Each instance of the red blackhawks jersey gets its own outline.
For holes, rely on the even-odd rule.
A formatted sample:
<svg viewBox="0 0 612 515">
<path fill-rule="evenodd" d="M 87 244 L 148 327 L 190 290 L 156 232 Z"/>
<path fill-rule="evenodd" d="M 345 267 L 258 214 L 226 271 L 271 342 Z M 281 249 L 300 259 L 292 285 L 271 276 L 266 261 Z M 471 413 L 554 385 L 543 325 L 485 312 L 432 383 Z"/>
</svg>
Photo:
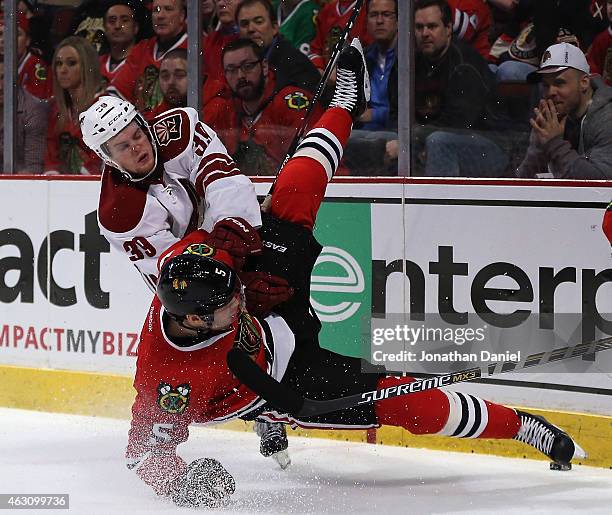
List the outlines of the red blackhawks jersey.
<svg viewBox="0 0 612 515">
<path fill-rule="evenodd" d="M 48 64 L 42 60 L 39 56 L 29 51 L 27 51 L 20 62 L 18 68 L 19 83 L 24 87 L 24 89 L 37 98 L 45 100 L 52 96 L 52 78 Z"/>
<path fill-rule="evenodd" d="M 99 57 L 100 71 L 101 75 L 106 81 L 108 85 L 113 81 L 115 77 L 122 68 L 127 61 L 127 57 L 112 67 L 111 64 L 111 53 L 107 54 L 104 54 Z"/>
<path fill-rule="evenodd" d="M 102 173 L 103 164 L 99 157 L 83 143 L 80 126 L 77 122 L 70 119 L 60 128 L 58 119 L 59 115 L 57 104 L 51 100 L 51 105 L 47 135 L 47 147 L 44 162 L 44 173 L 95 175 Z"/>
<path fill-rule="evenodd" d="M 590 48 L 587 57 L 590 67 L 592 73 L 601 75 L 603 79 L 608 85 L 612 86 L 612 28 L 609 27 L 597 35 Z"/>
<path fill-rule="evenodd" d="M 245 313 L 225 332 L 206 338 L 187 349 L 174 342 L 166 333 L 167 315 L 156 296 L 151 305 L 140 338 L 134 387 L 138 393 L 132 408 L 132 419 L 126 456 L 128 468 L 132 469 L 160 495 L 167 495 L 169 484 L 185 466 L 185 462 L 175 454 L 177 445 L 187 440 L 189 423 L 223 422 L 244 415 L 258 408 L 265 402 L 233 376 L 226 364 L 226 354 L 235 345 L 247 350 L 257 364 L 275 379 L 282 380 L 295 347 L 295 337 L 284 320 L 273 314 L 261 322 Z M 261 325 L 266 323 L 270 330 L 267 336 Z M 240 329 L 240 335 L 248 335 L 248 343 L 238 336 Z"/>
<path fill-rule="evenodd" d="M 158 41 L 156 37 L 143 40 L 134 46 L 121 69 L 117 72 L 108 88 L 109 93 L 119 96 L 135 104 L 141 112 L 151 109 L 160 103 L 163 97 L 159 85 L 159 67 L 165 54 L 171 50 L 178 48 L 187 48 L 187 35 L 183 34 L 173 46 L 163 53 L 158 53 Z"/>
<path fill-rule="evenodd" d="M 457 39 L 461 40 L 469 44 L 479 52 L 485 59 L 489 58 L 490 47 L 489 38 L 489 33 L 492 23 L 492 18 L 489 6 L 486 4 L 485 0 L 449 0 L 448 2 L 452 9 L 453 21 L 453 33 Z"/>
<path fill-rule="evenodd" d="M 201 227 L 210 231 L 218 220 L 231 216 L 242 217 L 255 227 L 261 226 L 261 215 L 253 184 L 238 169 L 215 132 L 199 120 L 196 111 L 191 108 L 181 108 L 168 111 L 149 122 L 158 153 L 158 169 L 151 180 L 135 183 L 126 179 L 116 170 L 107 166 L 103 172 L 98 212 L 100 230 L 114 248 L 129 258 L 153 290 L 157 275 L 157 260 L 160 254 L 188 233 Z"/>
<path fill-rule="evenodd" d="M 273 74 L 270 74 L 263 95 L 264 100 L 259 110 L 252 115 L 246 115 L 240 99 L 226 95 L 218 95 L 204 110 L 205 122 L 216 128 L 221 139 L 245 175 L 274 175 L 285 156 L 297 129 L 301 124 L 312 98 L 312 94 L 296 86 L 287 86 L 275 92 L 276 83 Z M 320 108 L 315 108 L 312 118 L 314 124 L 320 115 Z"/>
<path fill-rule="evenodd" d="M 309 58 L 316 67 L 320 69 L 324 69 L 334 48 L 349 20 L 352 14 L 356 1 L 334 0 L 322 8 L 318 15 L 316 22 L 316 33 L 315 38 L 311 41 Z M 372 41 L 367 31 L 367 20 L 366 9 L 363 7 L 349 35 L 348 41 L 355 37 L 359 37 L 364 48 Z"/>
</svg>

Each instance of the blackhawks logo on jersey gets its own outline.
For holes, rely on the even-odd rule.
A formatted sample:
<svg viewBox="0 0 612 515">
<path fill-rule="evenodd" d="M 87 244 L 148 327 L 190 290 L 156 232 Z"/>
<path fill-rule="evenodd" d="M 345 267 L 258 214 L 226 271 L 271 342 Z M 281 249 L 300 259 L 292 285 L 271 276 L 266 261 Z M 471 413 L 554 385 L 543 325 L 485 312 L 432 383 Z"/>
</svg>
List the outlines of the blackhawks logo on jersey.
<svg viewBox="0 0 612 515">
<path fill-rule="evenodd" d="M 287 106 L 291 109 L 296 110 L 300 110 L 308 108 L 310 101 L 308 97 L 302 92 L 297 91 L 292 93 L 285 96 L 284 99 L 286 100 Z"/>
<path fill-rule="evenodd" d="M 192 244 L 187 247 L 183 253 L 186 254 L 192 254 L 205 257 L 209 257 L 215 255 L 215 249 L 207 244 L 201 243 Z"/>
<path fill-rule="evenodd" d="M 157 388 L 158 398 L 157 402 L 162 411 L 173 414 L 182 414 L 188 406 L 191 388 L 188 384 L 182 384 L 174 388 L 169 384 L 161 381 Z"/>
<path fill-rule="evenodd" d="M 181 139 L 181 128 L 182 120 L 180 114 L 172 114 L 161 119 L 152 125 L 152 127 L 154 136 L 158 144 L 162 146 L 167 146 L 172 141 Z"/>
</svg>

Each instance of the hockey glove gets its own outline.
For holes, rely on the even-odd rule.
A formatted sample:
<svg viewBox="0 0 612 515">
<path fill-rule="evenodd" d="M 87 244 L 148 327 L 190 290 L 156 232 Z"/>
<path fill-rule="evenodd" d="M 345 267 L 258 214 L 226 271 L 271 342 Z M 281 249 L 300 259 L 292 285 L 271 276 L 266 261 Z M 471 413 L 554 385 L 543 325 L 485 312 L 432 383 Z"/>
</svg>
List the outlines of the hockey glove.
<svg viewBox="0 0 612 515">
<path fill-rule="evenodd" d="M 171 498 L 176 505 L 182 507 L 197 507 L 216 508 L 223 505 L 235 491 L 235 480 L 231 475 L 217 460 L 210 458 L 200 458 L 190 463 L 185 470 L 174 480 L 171 490 Z"/>
<path fill-rule="evenodd" d="M 261 239 L 257 231 L 244 219 L 237 217 L 232 217 L 223 219 L 216 223 L 207 240 L 207 243 L 216 248 L 227 251 L 234 258 L 237 270 L 240 270 L 247 256 L 261 253 L 263 248 Z"/>
<path fill-rule="evenodd" d="M 245 287 L 246 304 L 248 312 L 256 316 L 263 317 L 268 316 L 271 310 L 277 305 L 288 300 L 293 295 L 294 290 L 285 279 L 270 274 L 266 272 L 245 272 L 240 274 L 241 281 Z"/>
</svg>

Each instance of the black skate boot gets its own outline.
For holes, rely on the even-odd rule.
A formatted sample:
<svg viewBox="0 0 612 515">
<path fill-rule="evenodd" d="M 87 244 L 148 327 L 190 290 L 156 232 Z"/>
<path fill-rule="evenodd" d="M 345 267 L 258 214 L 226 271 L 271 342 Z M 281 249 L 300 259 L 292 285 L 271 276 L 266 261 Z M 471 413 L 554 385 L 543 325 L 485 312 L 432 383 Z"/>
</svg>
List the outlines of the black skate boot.
<svg viewBox="0 0 612 515">
<path fill-rule="evenodd" d="M 348 47 L 344 48 L 339 55 L 336 67 L 336 82 L 334 94 L 329 107 L 341 107 L 349 111 L 354 121 L 365 111 L 370 98 L 370 80 L 361 43 L 358 38 L 355 38 Z"/>
<path fill-rule="evenodd" d="M 521 426 L 517 434 L 514 439 L 528 444 L 534 447 L 548 456 L 552 461 L 550 468 L 556 470 L 571 470 L 571 458 L 586 458 L 586 453 L 569 435 L 559 428 L 550 423 L 542 417 L 525 412 L 517 410 L 515 410 L 521 421 Z"/>
<path fill-rule="evenodd" d="M 255 420 L 254 430 L 261 439 L 260 444 L 260 453 L 265 457 L 272 457 L 279 465 L 284 470 L 291 462 L 288 452 L 288 441 L 286 431 L 284 424 L 261 421 Z"/>
</svg>

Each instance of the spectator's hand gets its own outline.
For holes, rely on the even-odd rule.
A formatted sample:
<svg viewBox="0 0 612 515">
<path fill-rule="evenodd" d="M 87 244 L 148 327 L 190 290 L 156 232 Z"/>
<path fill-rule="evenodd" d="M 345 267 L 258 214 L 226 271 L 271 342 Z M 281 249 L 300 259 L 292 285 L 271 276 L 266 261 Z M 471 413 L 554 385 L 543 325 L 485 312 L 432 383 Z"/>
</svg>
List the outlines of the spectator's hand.
<svg viewBox="0 0 612 515">
<path fill-rule="evenodd" d="M 530 124 L 534 131 L 537 140 L 540 145 L 545 145 L 551 140 L 557 137 L 563 137 L 565 129 L 565 124 L 566 118 L 564 115 L 561 119 L 552 100 L 540 100 L 539 106 L 534 109 L 535 117 L 530 120 Z"/>
<path fill-rule="evenodd" d="M 367 123 L 372 121 L 372 110 L 371 108 L 367 108 L 364 112 L 359 118 L 359 121 L 363 123 Z"/>
<path fill-rule="evenodd" d="M 391 164 L 398 159 L 399 149 L 399 140 L 391 140 L 386 142 L 384 160 L 385 164 L 387 165 Z"/>
</svg>

